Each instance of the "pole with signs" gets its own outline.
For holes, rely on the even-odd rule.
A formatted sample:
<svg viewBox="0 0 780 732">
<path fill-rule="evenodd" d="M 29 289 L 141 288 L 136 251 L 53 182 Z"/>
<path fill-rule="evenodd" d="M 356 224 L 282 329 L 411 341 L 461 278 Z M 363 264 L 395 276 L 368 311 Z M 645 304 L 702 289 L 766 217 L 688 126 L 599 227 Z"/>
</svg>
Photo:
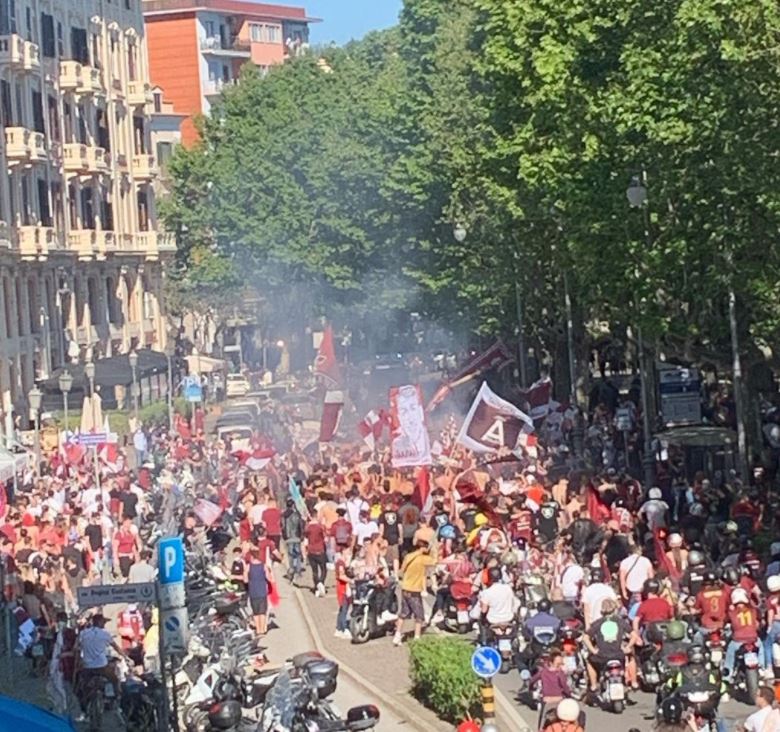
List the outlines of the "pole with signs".
<svg viewBox="0 0 780 732">
<path fill-rule="evenodd" d="M 483 680 L 483 685 L 481 691 L 483 715 L 483 721 L 492 724 L 495 720 L 495 694 L 491 678 L 500 671 L 502 663 L 501 655 L 496 649 L 486 646 L 476 648 L 472 655 L 471 664 L 473 672 Z"/>
<path fill-rule="evenodd" d="M 166 656 L 170 656 L 174 709 L 174 716 L 171 727 L 178 732 L 178 718 L 175 679 L 174 655 L 185 655 L 187 649 L 188 615 L 185 603 L 184 578 L 184 549 L 181 537 L 169 537 L 161 540 L 158 545 L 158 575 L 160 614 L 159 625 L 160 647 L 160 660 L 161 668 L 165 667 Z M 166 712 L 169 705 L 166 699 Z"/>
</svg>

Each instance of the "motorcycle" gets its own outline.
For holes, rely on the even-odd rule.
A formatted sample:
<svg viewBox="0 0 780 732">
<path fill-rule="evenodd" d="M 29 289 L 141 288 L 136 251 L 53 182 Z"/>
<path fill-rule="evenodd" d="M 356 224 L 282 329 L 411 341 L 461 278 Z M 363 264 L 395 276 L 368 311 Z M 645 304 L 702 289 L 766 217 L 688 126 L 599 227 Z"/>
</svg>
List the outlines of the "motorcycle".
<svg viewBox="0 0 780 732">
<path fill-rule="evenodd" d="M 383 616 L 379 609 L 380 593 L 386 592 L 390 595 L 389 591 L 370 580 L 355 581 L 352 599 L 352 613 L 350 619 L 350 631 L 353 643 L 358 644 L 366 643 L 370 638 L 385 634 L 394 628 L 396 616 L 396 602 L 395 592 L 393 592 L 389 607 L 385 609 L 392 617 Z"/>
<path fill-rule="evenodd" d="M 486 627 L 487 633 L 488 644 L 494 647 L 499 653 L 501 657 L 501 664 L 500 673 L 504 674 L 508 673 L 513 664 L 516 649 L 517 633 L 517 626 L 515 622 L 495 624 Z"/>
<path fill-rule="evenodd" d="M 448 630 L 461 634 L 468 633 L 472 626 L 472 621 L 469 613 L 475 602 L 472 585 L 470 581 L 453 581 L 450 586 L 450 598 L 444 611 L 443 626 Z"/>
<path fill-rule="evenodd" d="M 120 708 L 127 728 L 143 732 L 155 732 L 159 727 L 159 714 L 163 700 L 163 690 L 162 683 L 153 674 L 144 674 L 140 677 L 131 676 L 122 684 L 120 700 Z"/>
<path fill-rule="evenodd" d="M 570 688 L 574 697 L 580 698 L 586 687 L 586 677 L 581 659 L 579 644 L 580 632 L 578 628 L 567 625 L 560 630 L 561 646 L 561 651 L 563 662 L 563 669 L 567 676 Z"/>
<path fill-rule="evenodd" d="M 725 646 L 723 637 L 723 633 L 721 629 L 713 629 L 699 628 L 704 637 L 704 645 L 707 650 L 711 669 L 716 673 L 720 673 L 720 669 L 725 655 Z"/>
<path fill-rule="evenodd" d="M 745 643 L 737 650 L 731 683 L 732 688 L 744 692 L 744 698 L 749 703 L 754 702 L 759 686 L 759 662 L 758 647 L 756 643 Z"/>
<path fill-rule="evenodd" d="M 624 662 L 620 660 L 611 660 L 606 663 L 600 675 L 600 679 L 598 696 L 602 706 L 609 709 L 616 714 L 620 714 L 624 711 L 626 695 L 625 674 Z"/>
</svg>

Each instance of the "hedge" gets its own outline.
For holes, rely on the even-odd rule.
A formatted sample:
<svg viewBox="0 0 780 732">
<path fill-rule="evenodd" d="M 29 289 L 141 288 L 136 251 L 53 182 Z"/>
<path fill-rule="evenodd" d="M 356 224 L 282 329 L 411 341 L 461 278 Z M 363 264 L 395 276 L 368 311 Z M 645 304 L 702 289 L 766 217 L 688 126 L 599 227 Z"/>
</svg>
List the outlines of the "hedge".
<svg viewBox="0 0 780 732">
<path fill-rule="evenodd" d="M 417 699 L 444 720 L 457 723 L 466 718 L 479 716 L 481 711 L 480 700 L 481 682 L 471 669 L 472 645 L 462 639 L 429 635 L 413 641 L 409 645 L 410 659 L 410 674 L 412 681 L 412 692 Z"/>
</svg>

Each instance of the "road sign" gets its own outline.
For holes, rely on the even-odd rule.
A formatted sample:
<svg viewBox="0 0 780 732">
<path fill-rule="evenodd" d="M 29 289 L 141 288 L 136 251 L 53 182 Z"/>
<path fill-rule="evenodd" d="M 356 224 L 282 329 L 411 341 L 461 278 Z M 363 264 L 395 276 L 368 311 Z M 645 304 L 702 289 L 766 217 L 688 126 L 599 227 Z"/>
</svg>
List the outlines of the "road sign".
<svg viewBox="0 0 780 732">
<path fill-rule="evenodd" d="M 177 537 L 172 537 L 161 540 L 158 545 L 158 554 L 159 584 L 164 585 L 183 582 L 184 576 L 184 551 L 181 538 Z"/>
<path fill-rule="evenodd" d="M 163 644 L 165 654 L 182 654 L 186 653 L 188 642 L 188 614 L 186 608 L 176 608 L 169 610 L 163 610 L 161 613 Z"/>
<path fill-rule="evenodd" d="M 155 584 L 149 583 L 118 584 L 112 585 L 96 585 L 77 588 L 77 594 L 78 604 L 81 609 L 112 604 L 127 604 L 150 603 L 155 602 Z"/>
<path fill-rule="evenodd" d="M 182 581 L 168 584 L 161 584 L 159 587 L 159 600 L 160 608 L 164 610 L 185 606 L 185 589 Z"/>
<path fill-rule="evenodd" d="M 108 433 L 104 432 L 100 432 L 98 433 L 87 433 L 78 435 L 76 439 L 79 444 L 85 446 L 95 446 L 106 443 L 108 440 Z"/>
<path fill-rule="evenodd" d="M 630 408 L 617 408 L 615 419 L 617 429 L 622 432 L 629 432 L 632 428 L 632 417 Z"/>
<path fill-rule="evenodd" d="M 202 387 L 197 377 L 192 375 L 185 378 L 183 386 L 183 395 L 188 402 L 202 402 L 203 392 Z"/>
<path fill-rule="evenodd" d="M 491 647 L 484 646 L 478 648 L 473 652 L 471 660 L 471 665 L 473 672 L 482 678 L 487 679 L 491 678 L 497 674 L 501 667 L 501 656 L 497 650 Z"/>
</svg>

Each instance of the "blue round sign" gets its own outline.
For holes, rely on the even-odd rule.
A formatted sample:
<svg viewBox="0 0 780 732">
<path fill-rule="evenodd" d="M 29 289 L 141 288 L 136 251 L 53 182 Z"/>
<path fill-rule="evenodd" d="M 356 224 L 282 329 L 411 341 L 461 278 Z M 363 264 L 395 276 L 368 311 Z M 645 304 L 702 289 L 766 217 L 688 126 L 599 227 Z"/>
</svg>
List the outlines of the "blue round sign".
<svg viewBox="0 0 780 732">
<path fill-rule="evenodd" d="M 502 661 L 501 656 L 497 650 L 491 647 L 477 647 L 472 655 L 471 662 L 471 666 L 474 673 L 482 678 L 489 679 L 496 675 L 500 671 Z"/>
</svg>

